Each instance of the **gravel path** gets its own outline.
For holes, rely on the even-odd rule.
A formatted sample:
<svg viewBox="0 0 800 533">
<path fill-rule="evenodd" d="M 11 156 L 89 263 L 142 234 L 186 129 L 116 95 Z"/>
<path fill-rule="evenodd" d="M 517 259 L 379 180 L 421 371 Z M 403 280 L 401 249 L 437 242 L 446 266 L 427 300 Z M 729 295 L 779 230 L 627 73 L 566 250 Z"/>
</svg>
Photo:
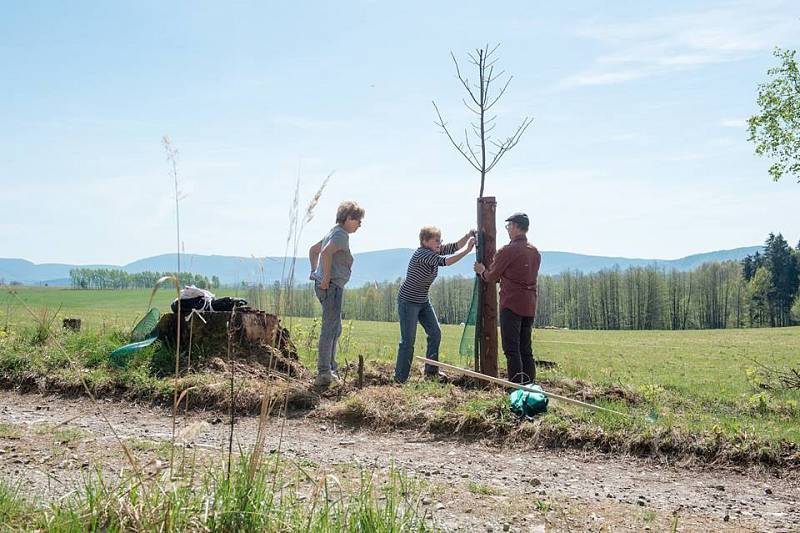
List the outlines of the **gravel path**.
<svg viewBox="0 0 800 533">
<path fill-rule="evenodd" d="M 281 448 L 285 456 L 321 470 L 363 467 L 387 470 L 392 464 L 425 481 L 428 493 L 423 502 L 437 524 L 447 530 L 480 531 L 571 531 L 668 530 L 677 522 L 677 531 L 800 531 L 800 481 L 796 475 L 790 479 L 728 469 L 706 469 L 670 467 L 639 459 L 568 451 L 510 449 L 491 444 L 431 439 L 429 435 L 412 432 L 374 433 L 345 429 L 313 419 L 297 418 L 286 420 Z M 109 428 L 99 414 L 102 409 L 122 438 L 151 444 L 136 451 L 146 455 L 170 440 L 171 418 L 163 409 L 107 401 L 96 405 L 87 400 L 2 391 L 0 395 L 0 472 L 5 481 L 24 480 L 19 486 L 29 494 L 55 498 L 75 488 L 86 470 L 101 465 L 107 473 L 117 473 L 127 465 Z M 212 458 L 220 458 L 227 442 L 227 425 L 217 414 L 197 412 L 189 415 L 188 423 L 202 426 L 192 443 L 196 450 Z M 244 417 L 237 420 L 235 438 L 245 447 L 254 441 L 257 419 Z M 277 448 L 282 420 L 271 419 L 267 448 Z"/>
</svg>

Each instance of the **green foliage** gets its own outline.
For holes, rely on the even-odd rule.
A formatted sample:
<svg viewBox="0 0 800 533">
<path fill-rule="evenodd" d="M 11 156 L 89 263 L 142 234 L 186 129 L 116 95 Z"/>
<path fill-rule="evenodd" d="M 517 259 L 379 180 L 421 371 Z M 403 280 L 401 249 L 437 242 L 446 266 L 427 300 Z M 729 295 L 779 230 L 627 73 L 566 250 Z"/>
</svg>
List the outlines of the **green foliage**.
<svg viewBox="0 0 800 533">
<path fill-rule="evenodd" d="M 544 500 L 536 499 L 535 502 L 535 506 L 538 512 L 542 514 L 546 514 L 550 512 L 552 508 L 550 504 Z"/>
<path fill-rule="evenodd" d="M 26 520 L 30 511 L 29 506 L 19 495 L 18 488 L 10 486 L 5 480 L 0 480 L 0 531 L 14 531 L 15 527 L 22 527 Z"/>
<path fill-rule="evenodd" d="M 19 437 L 21 433 L 19 427 L 11 424 L 4 423 L 0 423 L 0 439 L 15 439 Z M 0 498 L 2 497 L 0 494 Z"/>
<path fill-rule="evenodd" d="M 485 495 L 498 495 L 499 491 L 490 485 L 485 484 L 481 483 L 469 482 L 468 487 L 468 491 L 474 494 Z"/>
<path fill-rule="evenodd" d="M 748 284 L 748 290 L 750 301 L 751 322 L 757 324 L 768 324 L 771 312 L 770 301 L 770 297 L 773 290 L 773 283 L 770 271 L 765 267 L 760 267 L 756 271 L 753 277 Z"/>
<path fill-rule="evenodd" d="M 800 323 L 800 294 L 798 294 L 795 299 L 790 311 L 792 319 L 795 322 Z"/>
<path fill-rule="evenodd" d="M 757 101 L 760 113 L 748 119 L 749 140 L 756 144 L 755 152 L 759 155 L 765 155 L 776 161 L 770 166 L 769 173 L 776 181 L 786 174 L 797 176 L 800 183 L 800 76 L 794 50 L 784 50 L 776 48 L 773 55 L 781 61 L 781 65 L 768 70 L 769 81 L 759 85 Z"/>
<path fill-rule="evenodd" d="M 163 272 L 152 272 L 148 271 L 132 273 L 117 269 L 97 268 L 76 268 L 70 270 L 71 287 L 79 289 L 116 289 L 151 288 L 155 286 L 158 279 L 165 276 L 174 276 L 181 280 L 182 285 L 193 285 L 206 289 L 219 285 L 219 279 L 213 275 L 211 281 L 205 276 L 188 272 L 177 273 Z"/>
<path fill-rule="evenodd" d="M 0 482 L 0 524 L 10 531 L 35 530 L 66 532 L 99 531 L 120 531 L 305 532 L 341 531 L 346 532 L 425 532 L 434 530 L 421 503 L 423 486 L 394 468 L 381 480 L 375 472 L 362 470 L 354 487 L 344 487 L 335 477 L 323 475 L 319 481 L 305 478 L 306 470 L 289 468 L 277 458 L 251 472 L 249 455 L 241 455 L 229 475 L 218 467 L 204 472 L 190 472 L 187 476 L 166 483 L 159 478 L 148 478 L 141 482 L 135 477 L 116 486 L 98 472 L 86 478 L 82 489 L 48 505 L 23 500 L 6 482 Z"/>
<path fill-rule="evenodd" d="M 791 324 L 793 320 L 791 311 L 793 303 L 800 291 L 800 249 L 794 251 L 780 233 L 776 235 L 771 233 L 766 241 L 763 254 L 757 253 L 752 256 L 747 256 L 742 262 L 742 277 L 748 284 L 748 291 L 750 311 L 750 325 L 786 326 Z"/>
<path fill-rule="evenodd" d="M 765 392 L 761 392 L 751 396 L 748 400 L 748 404 L 752 410 L 759 414 L 767 414 L 768 410 L 768 403 L 767 396 Z"/>
</svg>

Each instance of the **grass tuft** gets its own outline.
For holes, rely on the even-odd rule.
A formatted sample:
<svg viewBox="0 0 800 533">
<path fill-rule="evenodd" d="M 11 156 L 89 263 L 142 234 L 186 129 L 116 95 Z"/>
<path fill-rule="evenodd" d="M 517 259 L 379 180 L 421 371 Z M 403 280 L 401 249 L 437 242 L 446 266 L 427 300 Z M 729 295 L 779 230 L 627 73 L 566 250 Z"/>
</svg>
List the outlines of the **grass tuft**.
<svg viewBox="0 0 800 533">
<path fill-rule="evenodd" d="M 199 475 L 195 471 L 170 481 L 155 476 L 141 481 L 133 479 L 111 484 L 98 473 L 87 476 L 81 488 L 58 502 L 50 503 L 24 500 L 6 481 L 0 481 L 0 523 L 9 530 L 82 531 L 156 531 L 171 532 L 194 531 L 292 532 L 313 531 L 427 532 L 435 530 L 421 502 L 425 492 L 420 482 L 409 477 L 401 470 L 393 469 L 383 476 L 373 471 L 361 470 L 358 478 L 349 487 L 332 475 L 321 472 L 317 477 L 307 478 L 308 472 L 292 469 L 278 456 L 263 464 L 253 474 L 250 455 L 241 454 L 228 477 L 222 468 L 213 468 Z"/>
</svg>

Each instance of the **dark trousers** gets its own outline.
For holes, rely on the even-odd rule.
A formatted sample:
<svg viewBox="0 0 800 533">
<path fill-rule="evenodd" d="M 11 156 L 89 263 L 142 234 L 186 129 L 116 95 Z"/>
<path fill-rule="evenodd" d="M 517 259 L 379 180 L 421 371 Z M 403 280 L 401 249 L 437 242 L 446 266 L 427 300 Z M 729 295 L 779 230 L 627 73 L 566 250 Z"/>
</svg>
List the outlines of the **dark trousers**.
<svg viewBox="0 0 800 533">
<path fill-rule="evenodd" d="M 527 384 L 535 381 L 535 366 L 532 348 L 532 333 L 534 318 L 521 316 L 507 308 L 503 308 L 500 313 L 500 324 L 502 340 L 502 346 L 507 362 L 509 380 L 516 383 Z"/>
</svg>

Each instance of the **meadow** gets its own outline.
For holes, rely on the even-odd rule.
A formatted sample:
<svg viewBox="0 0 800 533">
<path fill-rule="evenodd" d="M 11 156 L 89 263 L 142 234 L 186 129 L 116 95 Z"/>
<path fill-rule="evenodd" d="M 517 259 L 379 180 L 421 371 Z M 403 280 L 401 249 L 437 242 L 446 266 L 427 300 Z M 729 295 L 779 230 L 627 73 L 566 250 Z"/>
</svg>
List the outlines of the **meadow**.
<svg viewBox="0 0 800 533">
<path fill-rule="evenodd" d="M 537 329 L 534 335 L 535 358 L 557 363 L 555 368 L 539 372 L 545 386 L 638 415 L 658 414 L 658 425 L 700 435 L 723 434 L 733 439 L 754 439 L 777 445 L 800 445 L 800 390 L 781 390 L 770 387 L 763 374 L 761 365 L 783 369 L 800 367 L 800 327 L 775 328 L 672 331 L 599 331 L 552 329 Z M 51 315 L 60 308 L 57 323 L 65 316 L 82 318 L 84 329 L 105 335 L 127 331 L 146 310 L 150 290 L 86 291 L 49 288 L 20 288 L 13 297 L 6 292 L 0 294 L 0 329 L 23 330 L 34 322 L 21 302 L 38 312 L 46 308 Z M 398 325 L 393 323 L 345 320 L 339 351 L 339 361 L 352 363 L 362 354 L 366 360 L 382 363 L 388 369 L 393 364 L 399 335 Z M 313 370 L 318 319 L 285 317 L 283 322 L 290 330 L 305 365 Z M 441 358 L 448 363 L 469 367 L 472 361 L 458 355 L 462 327 L 444 324 Z M 162 289 L 155 295 L 154 304 L 165 312 L 175 294 Z M 420 328 L 417 340 L 417 354 L 424 354 L 425 338 Z M 596 415 L 593 420 L 612 426 L 616 424 Z M 235 295 L 237 291 L 218 291 L 223 294 Z M 501 368 L 505 363 L 500 353 Z"/>
</svg>

